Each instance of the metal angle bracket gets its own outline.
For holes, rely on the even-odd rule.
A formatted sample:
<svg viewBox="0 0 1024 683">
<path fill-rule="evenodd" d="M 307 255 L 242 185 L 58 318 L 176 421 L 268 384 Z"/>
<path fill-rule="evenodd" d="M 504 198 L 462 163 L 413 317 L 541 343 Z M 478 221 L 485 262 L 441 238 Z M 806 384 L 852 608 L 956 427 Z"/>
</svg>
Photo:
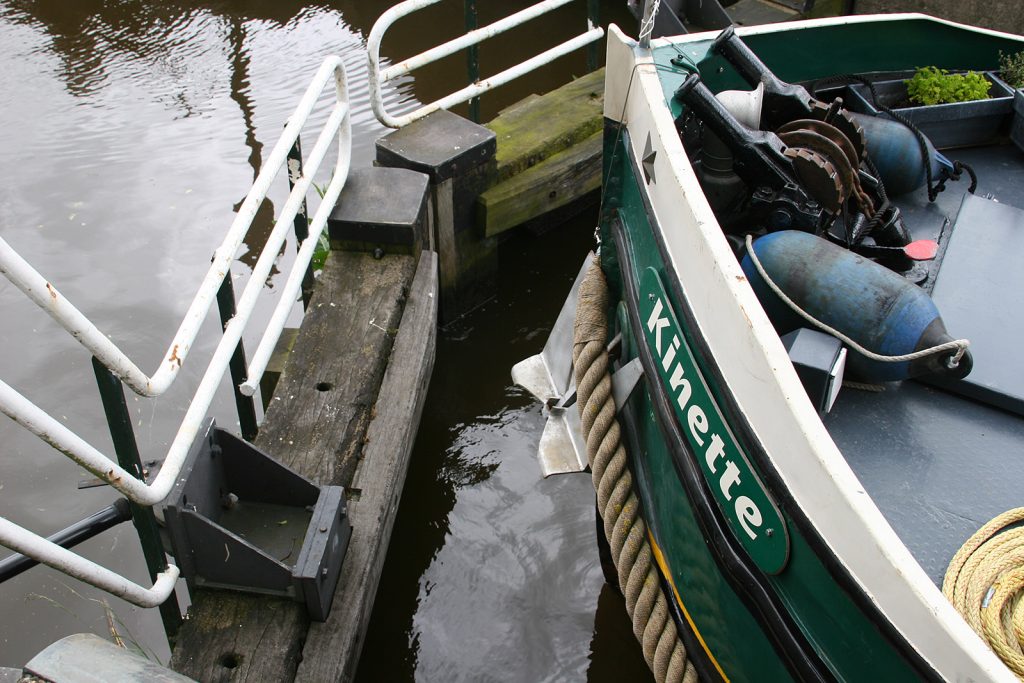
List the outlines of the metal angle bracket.
<svg viewBox="0 0 1024 683">
<path fill-rule="evenodd" d="M 574 385 L 570 393 L 562 400 L 569 404 L 563 408 L 557 405 L 546 407 L 547 419 L 539 447 L 539 454 L 543 476 L 585 471 L 589 465 L 586 453 L 586 445 L 583 436 Z M 635 359 L 611 375 L 612 395 L 617 412 L 620 411 L 643 375 L 643 368 L 639 359 Z"/>
<path fill-rule="evenodd" d="M 621 411 L 641 378 L 644 376 L 644 370 L 639 358 L 635 358 L 622 367 L 613 374 L 611 378 L 612 386 L 612 395 L 616 408 L 616 412 Z"/>
<path fill-rule="evenodd" d="M 583 279 L 594 258 L 594 253 L 590 252 L 584 260 L 582 266 L 558 315 L 543 349 L 541 353 L 517 363 L 512 369 L 513 382 L 527 390 L 541 402 L 546 403 L 553 399 L 559 399 L 567 394 L 572 383 L 572 358 L 573 330 L 579 292 Z"/>
<path fill-rule="evenodd" d="M 343 488 L 336 486 L 319 487 L 245 441 L 219 428 L 210 418 L 196 437 L 177 481 L 167 500 L 164 516 L 175 559 L 191 590 L 197 587 L 221 588 L 283 596 L 305 604 L 311 620 L 324 621 L 329 613 L 351 532 Z"/>
<path fill-rule="evenodd" d="M 543 476 L 584 471 L 588 465 L 577 407 L 574 402 L 575 388 L 572 375 L 572 356 L 573 330 L 580 286 L 594 258 L 594 253 L 590 252 L 586 256 L 541 353 L 517 363 L 512 369 L 512 382 L 528 391 L 545 406 L 547 419 L 538 450 L 538 455 Z"/>
</svg>

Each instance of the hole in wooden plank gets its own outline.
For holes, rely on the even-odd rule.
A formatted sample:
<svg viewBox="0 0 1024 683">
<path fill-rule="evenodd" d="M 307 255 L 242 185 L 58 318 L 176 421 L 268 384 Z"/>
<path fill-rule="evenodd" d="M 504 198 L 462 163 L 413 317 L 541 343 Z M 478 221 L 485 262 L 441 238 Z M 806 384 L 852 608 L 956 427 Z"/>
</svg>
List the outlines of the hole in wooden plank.
<svg viewBox="0 0 1024 683">
<path fill-rule="evenodd" d="M 236 653 L 229 652 L 222 655 L 218 660 L 219 665 L 227 669 L 233 669 L 239 666 L 241 662 L 241 657 Z"/>
<path fill-rule="evenodd" d="M 323 392 L 333 389 L 333 383 L 329 382 L 319 382 L 316 386 L 316 390 Z"/>
</svg>

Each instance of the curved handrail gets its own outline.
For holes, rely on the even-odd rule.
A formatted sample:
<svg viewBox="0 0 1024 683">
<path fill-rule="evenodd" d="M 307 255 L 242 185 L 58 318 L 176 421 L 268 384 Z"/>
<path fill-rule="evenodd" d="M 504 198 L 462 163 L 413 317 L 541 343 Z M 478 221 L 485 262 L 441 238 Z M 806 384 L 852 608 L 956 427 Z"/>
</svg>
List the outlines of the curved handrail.
<svg viewBox="0 0 1024 683">
<path fill-rule="evenodd" d="M 167 565 L 166 569 L 158 574 L 153 586 L 147 589 L 115 573 L 17 525 L 0 516 L 0 535 L 4 545 L 56 570 L 79 579 L 140 607 L 148 608 L 160 605 L 171 595 L 180 573 L 176 565 Z"/>
<path fill-rule="evenodd" d="M 296 183 L 269 236 L 238 303 L 236 314 L 227 324 L 155 480 L 146 485 L 0 379 L 0 411 L 135 502 L 148 506 L 161 502 L 170 492 L 253 310 L 294 218 L 335 133 L 339 133 L 339 154 L 332 179 L 314 219 L 309 238 L 302 245 L 277 308 L 259 346 L 259 358 L 267 357 L 279 338 L 287 313 L 297 296 L 297 289 L 327 218 L 344 185 L 350 163 L 351 136 L 345 69 L 339 57 L 327 57 L 311 84 L 242 206 L 258 206 L 277 170 L 271 164 L 285 165 L 286 155 L 317 98 L 332 75 L 335 79 L 337 102 L 310 155 L 306 170 Z M 7 259 L 6 243 L 0 240 L 0 270 L 51 315 L 111 370 L 134 388 L 156 384 L 156 378 L 173 378 L 188 349 L 173 343 L 168 357 L 174 359 L 175 370 L 171 374 L 165 362 L 152 380 L 125 371 L 125 367 L 138 368 L 48 282 L 11 250 L 18 259 Z M 234 234 L 239 221 L 237 217 L 215 257 L 215 267 L 209 272 L 182 325 L 192 335 L 190 319 L 198 301 L 205 298 L 208 290 L 215 292 L 229 267 L 220 272 L 216 263 L 220 253 L 235 253 Z M 255 387 L 266 365 L 265 359 L 251 366 L 247 384 Z M 12 278 L 11 261 L 19 261 L 32 272 L 27 274 L 19 267 Z M 210 275 L 220 273 L 220 281 Z"/>
<path fill-rule="evenodd" d="M 589 26 L 587 31 L 536 56 L 486 79 L 481 80 L 402 116 L 393 116 L 386 111 L 382 96 L 382 86 L 386 82 L 506 31 L 575 0 L 545 0 L 484 27 L 470 31 L 459 37 L 381 70 L 380 65 L 380 46 L 387 29 L 400 18 L 441 1 L 437 0 L 406 0 L 385 11 L 374 24 L 367 39 L 371 107 L 381 124 L 397 129 L 440 109 L 445 109 L 474 98 L 485 92 L 508 82 L 602 37 L 605 33 L 601 27 Z"/>
<path fill-rule="evenodd" d="M 341 57 L 333 56 L 326 58 L 289 120 L 282 135 L 268 156 L 223 240 L 214 252 L 210 267 L 163 358 L 151 377 L 147 375 L 55 287 L 26 261 L 0 237 L 0 272 L 76 339 L 137 394 L 149 397 L 161 396 L 171 386 L 191 349 L 202 323 L 213 305 L 219 287 L 230 271 L 230 267 L 272 182 L 287 162 L 287 156 L 329 79 L 334 75 L 342 121 L 346 121 L 345 134 L 339 137 L 339 155 L 332 182 L 337 195 L 346 178 L 351 154 L 347 94 L 347 79 Z M 312 154 L 306 170 L 292 190 L 250 280 L 260 288 L 271 268 L 291 222 L 305 197 L 326 147 L 314 164 Z M 236 319 L 243 314 L 240 305 Z M 257 277 L 257 270 L 266 271 Z"/>
<path fill-rule="evenodd" d="M 164 500 L 175 484 L 192 443 L 198 433 L 221 380 L 249 322 L 259 296 L 316 174 L 334 138 L 338 138 L 338 156 L 330 181 L 294 263 L 280 299 L 260 341 L 243 388 L 257 386 L 294 303 L 322 231 L 347 179 L 351 156 L 351 129 L 346 72 L 340 57 L 330 56 L 324 60 L 258 175 L 220 246 L 216 249 L 210 267 L 159 367 L 150 378 L 49 282 L 0 237 L 0 272 L 53 318 L 122 381 L 142 396 L 160 396 L 173 383 L 223 282 L 229 276 L 231 264 L 273 180 L 288 161 L 288 154 L 325 87 L 334 79 L 336 101 L 301 174 L 293 178 L 294 185 L 268 237 L 237 304 L 236 314 L 228 321 L 160 469 L 152 484 L 139 479 L 0 379 L 0 411 L 136 503 L 149 507 Z M 146 589 L 119 575 L 0 517 L 0 544 L 145 608 L 162 604 L 172 592 L 180 570 L 171 564 L 159 573 L 152 588 Z"/>
</svg>

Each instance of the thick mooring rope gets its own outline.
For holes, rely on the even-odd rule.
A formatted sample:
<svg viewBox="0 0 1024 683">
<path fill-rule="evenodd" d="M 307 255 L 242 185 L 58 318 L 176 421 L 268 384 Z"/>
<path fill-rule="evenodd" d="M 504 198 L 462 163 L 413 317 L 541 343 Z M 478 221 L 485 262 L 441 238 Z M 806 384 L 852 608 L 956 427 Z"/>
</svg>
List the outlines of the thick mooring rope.
<svg viewBox="0 0 1024 683">
<path fill-rule="evenodd" d="M 951 561 L 943 580 L 943 592 L 973 628 L 989 645 L 1020 680 L 1024 681 L 1024 564 L 1024 527 L 1007 528 L 1024 521 L 1024 508 L 1016 508 L 998 516 L 986 524 L 967 540 Z"/>
<path fill-rule="evenodd" d="M 646 526 L 639 507 L 611 393 L 608 353 L 606 349 L 608 290 L 603 274 L 596 259 L 581 284 L 575 321 L 573 354 L 579 411 L 600 512 L 635 635 L 642 646 L 644 656 L 658 683 L 695 683 L 698 679 L 694 666 L 688 659 L 661 587 Z"/>
</svg>

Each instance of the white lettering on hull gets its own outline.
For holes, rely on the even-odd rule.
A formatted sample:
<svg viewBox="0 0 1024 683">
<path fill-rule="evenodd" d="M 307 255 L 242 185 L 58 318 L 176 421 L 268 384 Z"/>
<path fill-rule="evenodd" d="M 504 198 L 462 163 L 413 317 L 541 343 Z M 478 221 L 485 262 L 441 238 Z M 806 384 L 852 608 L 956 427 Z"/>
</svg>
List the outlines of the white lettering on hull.
<svg viewBox="0 0 1024 683">
<path fill-rule="evenodd" d="M 662 300 L 658 298 L 646 323 L 648 331 L 654 335 L 654 346 L 663 370 L 668 374 L 670 388 L 682 413 L 686 416 L 686 425 L 693 440 L 700 447 L 704 447 L 709 432 L 709 422 L 703 408 L 695 403 L 691 404 L 693 393 L 689 379 L 684 377 L 685 371 L 676 356 L 681 343 L 677 335 L 672 335 L 672 340 L 663 339 L 663 331 L 671 325 L 669 318 L 663 315 L 665 309 Z M 726 453 L 726 443 L 719 434 L 712 432 L 704 457 L 708 470 L 718 477 L 718 485 L 725 499 L 734 504 L 735 514 L 743 530 L 751 540 L 756 540 L 763 521 L 762 513 L 750 497 L 742 494 L 734 499 L 733 489 L 741 484 L 741 471 L 732 457 Z M 719 460 L 723 460 L 724 466 L 719 473 Z"/>
</svg>

